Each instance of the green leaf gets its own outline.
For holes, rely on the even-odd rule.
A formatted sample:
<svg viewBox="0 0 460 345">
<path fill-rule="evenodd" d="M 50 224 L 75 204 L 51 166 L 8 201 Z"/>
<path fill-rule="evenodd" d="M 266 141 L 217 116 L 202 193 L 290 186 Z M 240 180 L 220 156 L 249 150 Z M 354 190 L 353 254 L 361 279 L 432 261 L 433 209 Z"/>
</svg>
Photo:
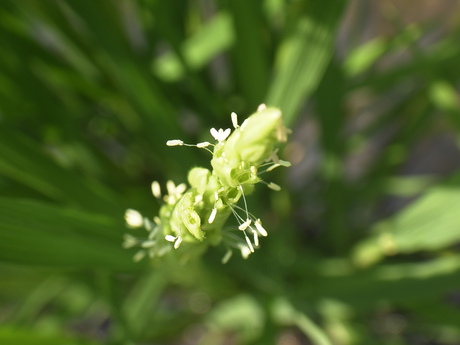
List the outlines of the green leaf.
<svg viewBox="0 0 460 345">
<path fill-rule="evenodd" d="M 292 124 L 297 112 L 308 97 L 313 93 L 329 63 L 334 50 L 335 29 L 341 17 L 341 13 L 347 2 L 342 0 L 334 0 L 326 2 L 315 1 L 309 3 L 306 14 L 297 20 L 295 30 L 291 37 L 287 38 L 278 52 L 277 59 L 277 68 L 266 98 L 267 105 L 278 107 L 282 110 L 288 125 Z"/>
<path fill-rule="evenodd" d="M 124 230 L 124 226 L 122 222 L 103 216 L 58 207 L 35 201 L 0 198 L 0 260 L 10 263 L 14 263 L 72 269 L 88 269 L 103 268 L 115 270 L 137 270 L 144 266 L 132 262 L 132 252 L 122 248 L 122 237 Z"/>
<path fill-rule="evenodd" d="M 225 12 L 219 12 L 195 34 L 183 42 L 182 49 L 183 56 L 188 67 L 192 69 L 197 69 L 201 68 L 211 61 L 216 55 L 229 48 L 234 43 L 234 36 L 231 22 L 231 18 L 229 14 Z M 171 82 L 180 80 L 185 74 L 184 67 L 179 58 L 172 52 L 167 52 L 162 55 L 153 61 L 152 66 L 153 73 L 158 77 L 166 81 Z"/>
<path fill-rule="evenodd" d="M 374 235 L 364 240 L 358 244 L 353 253 L 355 261 L 361 265 L 371 264 L 386 255 L 392 255 L 400 253 L 412 253 L 423 250 L 432 251 L 454 245 L 460 241 L 460 215 L 458 211 L 460 204 L 460 185 L 458 181 L 460 177 L 458 173 L 451 182 L 433 188 L 416 201 L 395 215 L 376 224 L 373 228 Z"/>
<path fill-rule="evenodd" d="M 12 133 L 2 129 L 0 141 L 0 173 L 27 186 L 52 200 L 63 202 L 96 212 L 101 212 L 109 214 L 120 214 L 124 211 L 119 196 L 97 181 L 84 178 L 71 170 L 65 169 L 57 164 L 40 148 L 40 144 L 32 139 L 20 133 Z"/>
<path fill-rule="evenodd" d="M 5 326 L 0 327 L 0 344 L 23 345 L 60 345 L 64 344 L 69 345 L 95 345 L 100 343 L 93 341 L 80 338 L 74 338 L 62 333 L 62 334 L 51 332 L 45 332 L 41 330 L 14 327 L 5 325 Z"/>
</svg>

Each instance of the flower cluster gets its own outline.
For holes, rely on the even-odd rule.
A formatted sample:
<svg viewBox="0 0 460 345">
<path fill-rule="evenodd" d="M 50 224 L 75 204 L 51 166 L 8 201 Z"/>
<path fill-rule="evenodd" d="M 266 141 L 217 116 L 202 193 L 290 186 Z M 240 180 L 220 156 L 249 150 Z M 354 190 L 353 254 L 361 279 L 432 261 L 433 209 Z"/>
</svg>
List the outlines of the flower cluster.
<svg viewBox="0 0 460 345">
<path fill-rule="evenodd" d="M 190 251 L 199 244 L 216 245 L 223 242 L 228 251 L 221 261 L 226 262 L 231 258 L 233 248 L 239 250 L 245 259 L 259 246 L 259 236 L 267 236 L 267 232 L 263 226 L 261 220 L 248 211 L 246 196 L 251 193 L 256 183 L 264 183 L 273 190 L 280 190 L 279 186 L 271 182 L 267 183 L 261 179 L 260 175 L 281 166 L 289 167 L 290 163 L 277 158 L 276 144 L 287 140 L 287 129 L 283 126 L 281 112 L 275 108 L 268 108 L 264 105 L 260 105 L 255 113 L 249 117 L 239 126 L 236 113 L 231 114 L 234 131 L 212 128 L 210 132 L 216 142 L 213 144 L 207 141 L 191 145 L 177 139 L 167 141 L 167 146 L 192 146 L 208 150 L 212 155 L 211 164 L 212 170 L 200 167 L 192 168 L 188 174 L 189 189 L 185 184 L 175 185 L 171 180 L 166 183 L 167 194 L 162 197 L 160 185 L 156 181 L 152 183 L 152 193 L 156 198 L 164 201 L 158 216 L 151 220 L 143 216 L 137 211 L 128 208 L 125 214 L 126 224 L 132 228 L 145 228 L 149 234 L 144 239 L 125 234 L 124 248 L 141 247 L 133 259 L 137 261 L 147 255 L 151 257 L 161 256 L 172 250 L 181 250 L 185 253 Z M 228 218 L 232 213 L 239 225 L 233 228 L 226 229 L 224 226 Z M 244 206 L 237 205 L 241 199 Z"/>
</svg>

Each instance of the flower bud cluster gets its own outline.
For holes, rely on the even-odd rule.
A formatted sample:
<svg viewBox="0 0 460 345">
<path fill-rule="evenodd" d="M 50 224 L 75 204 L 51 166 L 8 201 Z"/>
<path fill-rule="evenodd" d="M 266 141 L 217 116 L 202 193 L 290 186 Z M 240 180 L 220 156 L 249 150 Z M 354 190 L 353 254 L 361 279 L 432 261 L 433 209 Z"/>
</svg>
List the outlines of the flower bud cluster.
<svg viewBox="0 0 460 345">
<path fill-rule="evenodd" d="M 147 255 L 151 257 L 161 256 L 171 250 L 191 251 L 190 246 L 195 246 L 199 244 L 216 245 L 223 242 L 228 250 L 222 261 L 227 262 L 232 254 L 232 249 L 238 249 L 245 259 L 259 246 L 259 236 L 267 236 L 267 232 L 263 226 L 261 220 L 250 213 L 245 198 L 253 191 L 255 184 L 262 182 L 274 190 L 280 190 L 279 186 L 271 182 L 267 183 L 261 179 L 260 175 L 280 166 L 288 167 L 291 163 L 279 159 L 276 154 L 276 144 L 287 140 L 287 130 L 283 125 L 280 110 L 262 105 L 239 126 L 236 113 L 231 114 L 234 130 L 213 128 L 209 131 L 215 140 L 215 144 L 204 142 L 194 145 L 185 143 L 177 139 L 167 141 L 167 146 L 193 146 L 205 149 L 212 153 L 211 170 L 201 167 L 192 168 L 188 174 L 189 189 L 185 184 L 176 185 L 171 181 L 167 182 L 167 194 L 162 197 L 160 185 L 156 182 L 152 182 L 152 192 L 155 197 L 164 201 L 158 216 L 151 221 L 134 210 L 128 209 L 124 217 L 130 228 L 145 228 L 148 232 L 147 238 L 142 239 L 126 234 L 124 244 L 126 248 L 137 246 L 141 248 L 135 256 L 136 261 Z M 227 231 L 224 227 L 228 217 L 233 214 L 239 225 Z M 237 205 L 240 201 L 244 202 L 242 206 Z"/>
</svg>

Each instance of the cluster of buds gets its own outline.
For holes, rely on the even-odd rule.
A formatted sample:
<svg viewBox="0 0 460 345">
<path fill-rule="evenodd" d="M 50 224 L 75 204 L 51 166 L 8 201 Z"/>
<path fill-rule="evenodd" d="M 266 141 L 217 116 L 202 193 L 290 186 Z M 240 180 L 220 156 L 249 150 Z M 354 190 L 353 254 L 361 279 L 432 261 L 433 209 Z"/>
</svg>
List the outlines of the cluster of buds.
<svg viewBox="0 0 460 345">
<path fill-rule="evenodd" d="M 267 236 L 267 232 L 263 226 L 261 220 L 248 211 L 246 196 L 250 194 L 257 183 L 263 183 L 273 190 L 280 190 L 279 186 L 271 182 L 266 182 L 259 176 L 280 166 L 289 167 L 290 163 L 277 158 L 276 144 L 287 141 L 287 129 L 283 126 L 281 110 L 260 105 L 256 111 L 239 126 L 236 113 L 231 114 L 232 123 L 234 128 L 233 132 L 229 129 L 211 129 L 211 134 L 215 140 L 214 144 L 206 141 L 196 144 L 189 144 L 177 139 L 167 141 L 167 146 L 192 146 L 208 150 L 212 155 L 211 164 L 212 170 L 200 167 L 192 168 L 188 174 L 189 189 L 185 184 L 176 185 L 171 181 L 167 181 L 167 194 L 162 196 L 160 186 L 156 181 L 152 183 L 152 192 L 155 197 L 164 201 L 158 216 L 151 220 L 143 216 L 137 211 L 128 208 L 125 214 L 127 225 L 133 228 L 145 228 L 149 234 L 144 238 L 137 238 L 129 234 L 125 235 L 124 247 L 141 247 L 133 259 L 137 261 L 146 256 L 161 256 L 172 250 L 181 250 L 185 253 L 192 252 L 191 246 L 203 248 L 200 244 L 213 245 L 223 243 L 227 250 L 222 260 L 225 264 L 230 258 L 234 249 L 239 250 L 245 259 L 259 246 L 259 236 Z M 223 227 L 231 214 L 237 219 L 238 226 L 227 228 Z M 239 206 L 240 199 L 243 205 Z"/>
</svg>

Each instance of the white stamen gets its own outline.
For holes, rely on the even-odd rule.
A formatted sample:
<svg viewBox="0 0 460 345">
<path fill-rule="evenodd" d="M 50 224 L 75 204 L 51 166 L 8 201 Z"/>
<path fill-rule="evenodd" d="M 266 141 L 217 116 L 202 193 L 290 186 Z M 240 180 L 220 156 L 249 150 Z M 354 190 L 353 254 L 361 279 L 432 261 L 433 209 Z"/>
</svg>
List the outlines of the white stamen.
<svg viewBox="0 0 460 345">
<path fill-rule="evenodd" d="M 254 244 L 257 248 L 259 245 L 258 233 L 257 232 L 253 230 L 253 231 Z"/>
<path fill-rule="evenodd" d="M 203 200 L 203 195 L 201 194 L 199 194 L 195 196 L 195 205 L 196 205 L 202 202 Z"/>
<path fill-rule="evenodd" d="M 277 164 L 278 164 L 280 160 L 279 159 L 277 155 L 278 149 L 275 149 L 270 155 L 267 159 L 266 161 L 272 161 Z"/>
<path fill-rule="evenodd" d="M 252 244 L 248 236 L 245 236 L 246 241 L 251 252 L 254 253 L 254 249 Z"/>
<path fill-rule="evenodd" d="M 174 244 L 174 248 L 177 249 L 179 248 L 180 244 L 181 244 L 183 239 L 181 238 L 183 237 L 178 237 Z"/>
<path fill-rule="evenodd" d="M 231 118 L 233 126 L 235 129 L 239 127 L 237 118 L 237 114 L 234 112 L 231 113 Z"/>
<path fill-rule="evenodd" d="M 156 241 L 148 240 L 149 241 L 144 241 L 141 245 L 142 248 L 146 248 L 153 247 L 156 243 Z"/>
<path fill-rule="evenodd" d="M 176 187 L 173 181 L 172 180 L 168 180 L 166 184 L 167 189 L 168 193 L 168 195 L 172 195 L 175 194 Z"/>
<path fill-rule="evenodd" d="M 230 128 L 228 128 L 224 131 L 221 127 L 219 130 L 214 129 L 216 128 L 211 128 L 210 132 L 213 137 L 219 142 L 224 141 L 229 136 L 231 131 Z"/>
<path fill-rule="evenodd" d="M 281 166 L 286 167 L 290 167 L 291 165 L 292 164 L 288 161 L 279 160 L 278 162 L 271 166 L 266 170 L 268 172 L 274 170 L 276 168 Z"/>
<path fill-rule="evenodd" d="M 204 148 L 212 144 L 206 141 L 204 142 L 198 143 L 196 146 L 199 148 Z"/>
<path fill-rule="evenodd" d="M 218 201 L 219 199 L 218 193 L 216 192 L 214 192 L 214 195 L 215 201 Z"/>
<path fill-rule="evenodd" d="M 176 194 L 180 195 L 187 189 L 187 185 L 184 183 L 182 183 L 176 187 L 175 192 Z"/>
<path fill-rule="evenodd" d="M 251 253 L 250 247 L 249 249 L 248 247 L 244 245 L 240 245 L 239 247 L 241 252 L 242 257 L 245 259 L 247 259 Z"/>
<path fill-rule="evenodd" d="M 248 228 L 252 221 L 250 221 L 252 220 L 248 218 L 248 219 L 237 228 L 242 231 L 243 231 Z"/>
<path fill-rule="evenodd" d="M 141 214 L 137 211 L 132 209 L 127 209 L 124 217 L 126 222 L 129 227 L 133 228 L 137 228 L 142 226 L 143 224 L 143 218 Z"/>
<path fill-rule="evenodd" d="M 290 167 L 292 165 L 291 162 L 282 160 L 279 160 L 278 164 L 279 164 L 284 167 Z"/>
<path fill-rule="evenodd" d="M 166 144 L 168 145 L 166 146 L 181 146 L 185 143 L 181 140 L 176 139 L 172 140 L 168 140 Z"/>
<path fill-rule="evenodd" d="M 177 238 L 177 237 L 170 235 L 166 235 L 165 237 L 165 241 L 166 240 L 170 242 L 174 242 Z"/>
<path fill-rule="evenodd" d="M 261 223 L 260 219 L 257 219 L 255 222 L 255 224 L 256 228 L 261 235 L 265 237 L 269 235 L 268 234 L 267 232 L 263 227 Z"/>
<path fill-rule="evenodd" d="M 267 108 L 265 104 L 260 104 L 257 109 L 257 113 L 258 112 L 265 110 Z"/>
<path fill-rule="evenodd" d="M 282 165 L 280 164 L 275 164 L 273 165 L 268 168 L 267 168 L 266 172 L 269 172 Z"/>
<path fill-rule="evenodd" d="M 230 259 L 233 253 L 232 250 L 229 249 L 226 253 L 222 259 L 222 264 L 226 264 Z"/>
<path fill-rule="evenodd" d="M 213 208 L 208 220 L 208 223 L 211 224 L 212 224 L 215 219 L 217 213 L 217 209 L 215 208 Z"/>
<path fill-rule="evenodd" d="M 133 260 L 134 262 L 138 262 L 144 258 L 146 254 L 146 251 L 142 250 L 139 251 L 134 255 Z"/>
<path fill-rule="evenodd" d="M 271 181 L 268 185 L 269 188 L 275 191 L 280 191 L 281 189 L 282 188 L 278 185 L 272 182 Z"/>
<path fill-rule="evenodd" d="M 161 198 L 161 190 L 160 185 L 157 181 L 153 181 L 151 187 L 153 195 L 157 198 Z"/>
</svg>

